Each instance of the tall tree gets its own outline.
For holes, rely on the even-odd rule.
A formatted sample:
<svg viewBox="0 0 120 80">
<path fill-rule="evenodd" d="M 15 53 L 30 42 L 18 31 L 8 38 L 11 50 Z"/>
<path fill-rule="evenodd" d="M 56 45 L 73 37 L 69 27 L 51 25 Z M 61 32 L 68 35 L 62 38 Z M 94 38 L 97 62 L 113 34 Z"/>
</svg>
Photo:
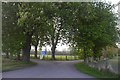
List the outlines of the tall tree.
<svg viewBox="0 0 120 80">
<path fill-rule="evenodd" d="M 69 38 L 69 34 L 68 36 L 70 28 L 69 22 L 73 17 L 72 15 L 74 14 L 74 10 L 75 6 L 74 5 L 76 4 L 72 3 L 69 3 L 69 2 L 67 3 L 47 3 L 46 8 L 44 8 L 44 11 L 47 18 L 48 16 L 48 27 L 49 27 L 47 32 L 49 33 L 47 34 L 50 42 L 52 54 L 52 59 L 55 60 L 55 52 L 57 44 L 62 40 L 64 42 L 68 43 L 69 41 L 68 42 Z"/>
<path fill-rule="evenodd" d="M 46 30 L 46 27 L 44 27 L 46 22 L 46 19 L 43 15 L 43 9 L 42 4 L 44 3 L 22 3 L 19 5 L 19 9 L 18 16 L 19 16 L 18 23 L 19 27 L 21 27 L 23 31 L 24 35 L 24 40 L 25 38 L 24 42 L 22 50 L 23 48 L 23 61 L 28 61 L 26 62 L 30 61 L 30 52 L 32 40 L 32 37 L 39 38 L 36 36 L 40 35 L 44 36 L 45 34 L 44 35 L 44 30 Z M 36 38 L 34 41 L 36 46 L 38 44 L 38 40 L 36 41 L 35 42 Z"/>
<path fill-rule="evenodd" d="M 9 2 L 7 3 L 2 3 L 2 35 L 3 43 L 2 41 L 3 45 L 3 52 L 5 52 L 8 58 L 10 56 L 7 54 L 15 54 L 19 55 L 21 47 L 22 47 L 22 43 L 23 39 L 21 31 L 20 33 L 21 28 L 18 28 L 17 23 L 17 17 L 18 19 L 17 15 L 18 9 L 17 5 L 20 3 L 16 3 L 12 2 L 14 3 Z"/>
<path fill-rule="evenodd" d="M 78 11 L 81 15 L 78 14 L 77 17 L 78 22 L 74 29 L 75 29 L 74 37 L 73 39 L 78 47 L 82 47 L 82 48 L 84 51 L 84 60 L 86 60 L 88 53 L 87 51 L 92 50 L 93 52 L 94 59 L 96 59 L 96 58 L 98 54 L 102 49 L 103 48 L 109 45 L 114 45 L 116 43 L 117 37 L 117 30 L 115 26 L 116 26 L 116 18 L 113 13 L 112 10 L 112 6 L 110 4 L 101 2 L 97 2 L 93 3 L 82 3 L 81 5 L 81 9 L 83 6 L 84 10 L 80 9 Z"/>
</svg>

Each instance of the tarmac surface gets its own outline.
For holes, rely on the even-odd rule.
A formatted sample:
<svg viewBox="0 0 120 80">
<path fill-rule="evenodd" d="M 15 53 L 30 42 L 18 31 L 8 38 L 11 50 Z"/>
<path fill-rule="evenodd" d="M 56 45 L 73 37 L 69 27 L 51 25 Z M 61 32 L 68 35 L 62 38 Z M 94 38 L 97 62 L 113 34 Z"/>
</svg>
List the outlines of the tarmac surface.
<svg viewBox="0 0 120 80">
<path fill-rule="evenodd" d="M 68 61 L 51 61 L 35 60 L 31 60 L 38 63 L 38 65 L 30 67 L 17 70 L 5 72 L 2 73 L 2 77 L 5 78 L 93 78 L 93 77 L 78 71 L 75 69 L 74 64 L 80 62 L 80 60 Z"/>
</svg>

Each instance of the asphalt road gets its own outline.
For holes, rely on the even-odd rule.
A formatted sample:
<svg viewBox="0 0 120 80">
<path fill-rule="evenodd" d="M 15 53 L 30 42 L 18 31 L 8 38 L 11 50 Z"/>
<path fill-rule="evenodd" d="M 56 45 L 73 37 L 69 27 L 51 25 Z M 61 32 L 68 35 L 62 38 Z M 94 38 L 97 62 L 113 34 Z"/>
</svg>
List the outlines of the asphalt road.
<svg viewBox="0 0 120 80">
<path fill-rule="evenodd" d="M 35 60 L 31 60 L 38 63 L 38 65 L 32 67 L 16 70 L 7 72 L 3 72 L 2 77 L 5 78 L 93 78 L 93 77 L 78 71 L 75 69 L 74 64 L 79 62 L 81 61 L 76 60 L 78 61 L 47 61 Z"/>
</svg>

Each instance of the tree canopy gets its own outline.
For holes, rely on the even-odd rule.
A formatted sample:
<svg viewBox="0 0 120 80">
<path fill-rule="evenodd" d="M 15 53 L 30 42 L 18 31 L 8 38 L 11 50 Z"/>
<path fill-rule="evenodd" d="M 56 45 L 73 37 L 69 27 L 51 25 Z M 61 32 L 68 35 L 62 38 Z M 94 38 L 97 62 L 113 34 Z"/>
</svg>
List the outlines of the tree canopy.
<svg viewBox="0 0 120 80">
<path fill-rule="evenodd" d="M 46 44 L 51 46 L 52 55 L 52 59 L 55 59 L 55 52 L 57 44 L 62 40 L 64 44 L 71 44 L 71 46 L 73 46 L 83 50 L 84 59 L 85 59 L 91 55 L 95 58 L 99 55 L 100 55 L 101 50 L 107 46 L 113 45 L 117 42 L 118 38 L 118 32 L 116 27 L 116 20 L 117 18 L 112 11 L 112 7 L 113 6 L 108 3 L 98 2 L 70 2 L 61 2 L 37 3 L 34 2 L 30 3 L 3 3 L 3 39 L 5 39 L 3 42 L 3 51 L 6 52 L 10 52 L 7 50 L 11 49 L 12 53 L 14 50 L 19 51 L 21 48 L 23 51 L 22 57 L 23 61 L 29 61 L 30 59 L 30 53 L 31 45 L 37 46 L 39 44 L 44 45 Z M 5 10 L 8 9 L 8 11 Z M 91 52 L 92 54 L 89 53 Z"/>
</svg>

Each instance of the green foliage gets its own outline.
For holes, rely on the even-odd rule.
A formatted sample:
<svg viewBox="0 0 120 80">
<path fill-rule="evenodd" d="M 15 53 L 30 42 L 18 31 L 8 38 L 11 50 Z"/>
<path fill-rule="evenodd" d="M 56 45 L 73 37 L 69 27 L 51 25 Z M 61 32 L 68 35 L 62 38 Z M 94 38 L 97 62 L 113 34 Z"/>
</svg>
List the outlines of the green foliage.
<svg viewBox="0 0 120 80">
<path fill-rule="evenodd" d="M 3 43 L 2 41 L 3 45 L 2 47 L 3 51 L 3 52 L 8 53 L 15 54 L 19 52 L 22 46 L 23 38 L 21 31 L 20 33 L 21 28 L 18 28 L 17 21 L 17 17 L 16 12 L 17 14 L 18 10 L 17 4 L 19 3 L 2 3 L 2 35 Z"/>
<path fill-rule="evenodd" d="M 112 5 L 108 4 L 109 3 L 96 2 L 94 3 L 81 3 L 81 8 L 79 9 L 78 10 L 77 18 L 78 24 L 76 21 L 76 26 L 73 28 L 74 32 L 73 34 L 74 36 L 73 40 L 78 48 L 82 48 L 85 49 L 84 55 L 85 54 L 86 56 L 91 49 L 95 55 L 94 56 L 96 57 L 100 55 L 99 53 L 101 52 L 102 48 L 104 48 L 109 45 L 115 45 L 115 43 L 116 43 L 118 39 L 116 38 L 118 38 L 117 34 L 117 30 L 115 26 L 116 26 L 116 22 L 115 22 L 117 18 L 115 16 L 112 11 Z M 83 6 L 84 8 L 83 10 L 82 8 Z"/>
<path fill-rule="evenodd" d="M 51 49 L 53 54 L 55 53 L 56 45 L 62 40 L 64 45 L 65 44 L 69 44 L 68 43 L 74 47 L 76 47 L 76 51 L 77 49 L 79 54 L 83 53 L 84 58 L 92 56 L 99 57 L 102 49 L 103 48 L 107 47 L 105 46 L 114 45 L 118 41 L 118 37 L 116 25 L 116 17 L 112 11 L 112 5 L 108 4 L 109 3 L 97 2 L 82 2 L 78 3 L 74 2 L 64 2 L 57 3 L 53 2 L 47 3 L 38 3 L 32 2 L 34 3 L 4 3 L 3 6 L 3 27 L 4 25 L 3 29 L 3 39 L 5 39 L 3 42 L 3 50 L 6 52 L 5 50 L 9 50 L 13 52 L 13 51 L 17 51 L 25 46 L 29 46 L 32 44 L 33 45 L 38 45 L 40 40 L 40 46 L 47 44 L 51 46 L 52 47 Z M 29 42 L 27 45 L 27 37 L 25 36 L 29 36 Z M 5 18 L 7 15 L 8 19 Z M 30 50 L 30 46 L 29 48 L 28 51 Z M 13 23 L 14 21 L 14 24 L 10 24 Z M 83 51 L 78 51 L 81 50 Z"/>
</svg>

